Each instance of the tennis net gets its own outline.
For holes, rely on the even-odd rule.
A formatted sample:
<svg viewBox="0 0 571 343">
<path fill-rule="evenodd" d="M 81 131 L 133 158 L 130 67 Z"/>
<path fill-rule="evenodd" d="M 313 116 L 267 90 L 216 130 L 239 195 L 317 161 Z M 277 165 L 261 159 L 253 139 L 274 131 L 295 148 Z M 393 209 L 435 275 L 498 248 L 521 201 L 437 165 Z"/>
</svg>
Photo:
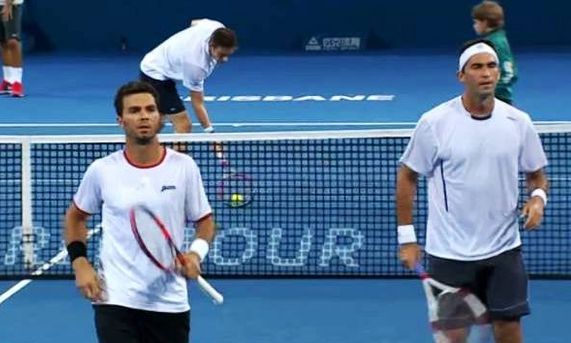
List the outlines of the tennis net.
<svg viewBox="0 0 571 343">
<path fill-rule="evenodd" d="M 367 130 L 363 131 L 338 131 L 192 135 L 188 136 L 164 135 L 160 139 L 167 145 L 182 141 L 199 165 L 219 230 L 204 269 L 209 276 L 248 277 L 403 277 L 411 275 L 397 261 L 396 221 L 394 207 L 394 191 L 398 161 L 408 142 L 412 130 Z M 6 136 L 0 138 L 0 278 L 23 278 L 63 250 L 62 226 L 63 216 L 87 166 L 95 159 L 122 148 L 124 138 L 120 136 Z M 536 232 L 522 233 L 526 263 L 531 276 L 549 278 L 571 278 L 571 177 L 571 126 L 547 126 L 538 127 L 549 159 L 550 201 L 542 227 Z M 222 142 L 226 156 L 233 168 L 251 178 L 254 189 L 252 202 L 244 207 L 232 207 L 217 196 L 217 185 L 225 173 L 212 150 L 214 141 Z M 421 179 L 415 210 L 415 222 L 422 242 L 424 238 L 424 225 L 427 215 L 425 182 Z M 72 276 L 69 260 L 65 259 L 34 277 L 65 278 Z M 89 222 L 95 233 L 88 246 L 90 258 L 96 260 L 100 235 L 100 216 L 95 214 Z M 187 247 L 192 240 L 193 228 L 188 228 L 185 240 Z M 521 177 L 521 202 L 525 199 L 524 181 Z"/>
</svg>

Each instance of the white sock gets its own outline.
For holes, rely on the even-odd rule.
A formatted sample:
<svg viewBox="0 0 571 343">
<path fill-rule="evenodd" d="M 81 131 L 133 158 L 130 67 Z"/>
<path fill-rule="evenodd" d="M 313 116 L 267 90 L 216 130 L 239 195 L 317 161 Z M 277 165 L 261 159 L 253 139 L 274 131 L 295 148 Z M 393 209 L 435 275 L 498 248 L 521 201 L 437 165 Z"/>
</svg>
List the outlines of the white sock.
<svg viewBox="0 0 571 343">
<path fill-rule="evenodd" d="M 10 82 L 15 82 L 22 83 L 22 79 L 23 69 L 22 67 L 12 67 L 11 75 L 12 77 L 12 81 Z"/>
<path fill-rule="evenodd" d="M 4 80 L 10 83 L 11 83 L 10 78 L 11 80 L 11 67 L 5 66 L 2 67 L 3 71 L 3 76 Z"/>
</svg>

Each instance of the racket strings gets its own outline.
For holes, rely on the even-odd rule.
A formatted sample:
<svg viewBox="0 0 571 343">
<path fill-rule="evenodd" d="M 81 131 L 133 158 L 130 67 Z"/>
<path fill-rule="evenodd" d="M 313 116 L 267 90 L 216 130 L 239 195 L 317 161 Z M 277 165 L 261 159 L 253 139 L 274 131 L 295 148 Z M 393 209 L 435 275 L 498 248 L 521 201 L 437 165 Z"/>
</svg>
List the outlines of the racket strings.
<svg viewBox="0 0 571 343">
<path fill-rule="evenodd" d="M 238 207 L 243 206 L 249 203 L 253 200 L 253 182 L 251 178 L 244 174 L 240 173 L 232 174 L 225 177 L 219 182 L 217 191 L 218 199 L 233 207 Z"/>
<path fill-rule="evenodd" d="M 134 209 L 131 213 L 131 221 L 133 232 L 138 243 L 141 247 L 143 252 L 150 258 L 151 262 L 159 268 L 163 270 L 173 270 L 175 267 L 177 253 L 176 249 L 172 246 L 166 238 L 160 226 L 152 216 L 150 213 L 141 209 Z"/>
<path fill-rule="evenodd" d="M 455 292 L 443 291 L 435 294 L 437 304 L 436 319 L 431 323 L 434 335 L 435 342 L 440 343 L 455 343 L 478 342 L 478 343 L 489 342 L 486 339 L 482 340 L 482 337 L 490 337 L 489 328 L 489 319 L 484 306 L 478 298 L 471 293 L 464 290 L 460 290 Z"/>
</svg>

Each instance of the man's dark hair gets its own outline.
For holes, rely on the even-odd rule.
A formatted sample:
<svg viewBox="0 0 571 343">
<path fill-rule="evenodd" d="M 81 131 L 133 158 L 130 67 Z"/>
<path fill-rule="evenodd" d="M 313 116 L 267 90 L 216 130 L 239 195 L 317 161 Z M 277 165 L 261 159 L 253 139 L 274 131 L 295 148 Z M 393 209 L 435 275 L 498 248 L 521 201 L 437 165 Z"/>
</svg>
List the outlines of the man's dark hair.
<svg viewBox="0 0 571 343">
<path fill-rule="evenodd" d="M 210 43 L 214 46 L 217 47 L 230 48 L 234 48 L 238 47 L 238 42 L 237 37 L 234 31 L 228 28 L 223 27 L 219 28 L 213 32 L 210 39 Z"/>
<path fill-rule="evenodd" d="M 122 116 L 123 110 L 123 102 L 124 98 L 130 95 L 136 94 L 147 93 L 152 95 L 158 107 L 159 95 L 153 86 L 146 82 L 140 81 L 132 81 L 123 85 L 117 90 L 114 101 L 114 105 L 116 112 L 117 116 Z"/>
</svg>

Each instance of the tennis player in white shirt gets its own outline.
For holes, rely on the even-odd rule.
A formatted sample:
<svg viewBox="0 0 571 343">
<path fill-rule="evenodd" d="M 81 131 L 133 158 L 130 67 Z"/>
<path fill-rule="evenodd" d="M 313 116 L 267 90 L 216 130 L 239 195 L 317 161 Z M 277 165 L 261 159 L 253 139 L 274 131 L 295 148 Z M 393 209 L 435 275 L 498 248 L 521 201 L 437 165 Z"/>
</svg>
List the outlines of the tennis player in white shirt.
<svg viewBox="0 0 571 343">
<path fill-rule="evenodd" d="M 76 284 L 83 296 L 92 301 L 95 314 L 95 325 L 99 343 L 149 342 L 156 343 L 188 343 L 190 327 L 190 310 L 186 278 L 197 278 L 201 271 L 200 264 L 208 252 L 209 245 L 215 234 L 215 226 L 198 167 L 193 159 L 189 156 L 161 146 L 157 134 L 163 125 L 157 106 L 158 94 L 148 83 L 137 81 L 122 86 L 117 92 L 115 103 L 118 122 L 124 130 L 126 139 L 125 148 L 98 159 L 89 166 L 67 211 L 65 219 L 65 235 L 69 257 L 75 274 Z M 184 257 L 186 261 L 181 267 L 180 275 L 168 275 L 158 268 L 143 254 L 130 229 L 129 208 L 136 202 L 145 198 L 165 210 L 163 219 L 178 246 L 182 246 L 186 223 L 192 223 L 196 228 L 196 237 Z M 102 239 L 100 255 L 100 264 L 97 273 L 87 257 L 87 221 L 90 215 L 98 212 L 102 214 Z"/>
<path fill-rule="evenodd" d="M 520 213 L 526 217 L 524 227 L 530 231 L 540 226 L 547 201 L 548 181 L 543 170 L 547 161 L 541 142 L 529 115 L 494 97 L 494 91 L 499 78 L 498 57 L 492 45 L 483 39 L 467 43 L 461 51 L 458 66 L 458 80 L 464 84 L 464 94 L 434 108 L 422 116 L 400 161 L 401 165 L 397 175 L 396 198 L 400 259 L 410 269 L 421 259 L 421 248 L 417 243 L 413 222 L 413 206 L 419 174 L 426 177 L 428 185 L 428 217 L 425 250 L 429 258 L 429 272 L 436 280 L 452 286 L 469 288 L 487 305 L 493 326 L 496 343 L 518 343 L 523 341 L 520 317 L 529 314 L 528 293 L 528 280 L 522 257 L 519 227 L 519 172 L 525 173 L 529 197 Z"/>
<path fill-rule="evenodd" d="M 220 22 L 208 19 L 193 20 L 190 27 L 175 34 L 145 55 L 140 64 L 140 79 L 151 84 L 159 92 L 159 111 L 172 122 L 176 133 L 191 133 L 192 126 L 189 116 L 176 88 L 176 81 L 182 81 L 183 86 L 190 90 L 190 97 L 193 109 L 204 131 L 208 133 L 214 132 L 204 101 L 204 82 L 217 65 L 228 61 L 229 57 L 235 52 L 238 46 L 237 36 L 231 29 L 227 28 Z"/>
</svg>

